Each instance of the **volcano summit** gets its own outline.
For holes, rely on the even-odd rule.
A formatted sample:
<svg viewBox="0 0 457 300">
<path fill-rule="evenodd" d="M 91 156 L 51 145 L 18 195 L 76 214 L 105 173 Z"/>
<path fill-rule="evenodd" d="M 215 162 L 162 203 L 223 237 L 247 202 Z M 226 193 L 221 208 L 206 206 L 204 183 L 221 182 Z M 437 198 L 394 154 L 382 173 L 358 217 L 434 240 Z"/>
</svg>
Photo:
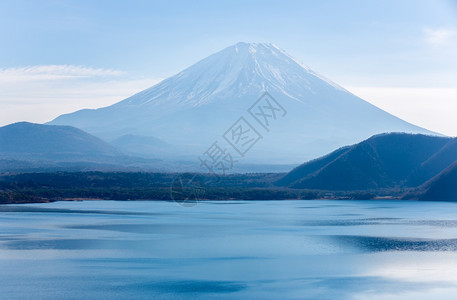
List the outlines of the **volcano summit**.
<svg viewBox="0 0 457 300">
<path fill-rule="evenodd" d="M 410 124 L 372 105 L 310 69 L 273 44 L 259 43 L 238 43 L 208 57 L 173 76 L 149 88 L 111 106 L 97 109 L 86 109 L 59 116 L 48 124 L 75 126 L 107 141 L 116 141 L 116 146 L 136 154 L 162 159 L 198 161 L 198 157 L 238 119 L 243 116 L 263 93 L 268 92 L 288 113 L 267 130 L 261 127 L 256 128 L 263 137 L 246 155 L 241 162 L 252 164 L 296 164 L 324 154 L 344 145 L 356 143 L 373 135 L 385 132 L 399 132 L 432 134 L 427 130 Z"/>
</svg>

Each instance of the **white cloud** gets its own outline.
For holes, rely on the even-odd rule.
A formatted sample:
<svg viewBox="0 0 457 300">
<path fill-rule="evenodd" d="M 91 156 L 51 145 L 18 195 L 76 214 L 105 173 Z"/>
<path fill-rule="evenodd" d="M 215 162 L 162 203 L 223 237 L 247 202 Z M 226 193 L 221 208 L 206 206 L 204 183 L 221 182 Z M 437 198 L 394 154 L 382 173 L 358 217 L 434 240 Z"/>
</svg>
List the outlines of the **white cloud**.
<svg viewBox="0 0 457 300">
<path fill-rule="evenodd" d="M 146 78 L 133 78 L 121 71 L 70 65 L 40 65 L 25 67 L 0 69 L 0 126 L 19 121 L 27 121 L 41 123 L 49 121 L 62 114 L 86 108 L 97 108 L 111 105 L 155 84 L 161 80 Z"/>
<path fill-rule="evenodd" d="M 446 28 L 440 28 L 434 29 L 428 28 L 424 28 L 423 31 L 425 38 L 424 36 L 426 42 L 434 46 L 440 46 L 448 44 L 453 38 L 457 36 L 457 30 Z"/>
<path fill-rule="evenodd" d="M 94 68 L 72 65 L 34 65 L 36 66 L 31 66 L 12 68 L 0 68 L 0 82 L 30 81 L 32 80 L 36 81 L 47 80 L 66 79 L 85 78 L 96 77 L 119 76 L 124 75 L 124 72 L 110 69 Z"/>
</svg>

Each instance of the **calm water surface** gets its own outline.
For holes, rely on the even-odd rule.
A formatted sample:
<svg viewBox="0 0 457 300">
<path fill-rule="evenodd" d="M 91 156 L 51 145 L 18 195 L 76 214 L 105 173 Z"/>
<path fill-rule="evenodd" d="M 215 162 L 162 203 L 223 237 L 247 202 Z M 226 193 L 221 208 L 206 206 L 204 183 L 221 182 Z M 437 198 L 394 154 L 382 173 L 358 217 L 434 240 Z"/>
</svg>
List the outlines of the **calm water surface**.
<svg viewBox="0 0 457 300">
<path fill-rule="evenodd" d="M 271 201 L 201 202 L 192 207 L 184 207 L 172 202 L 149 201 L 145 202 L 87 201 L 83 202 L 61 202 L 48 204 L 0 206 L 0 299 L 371 299 L 456 299 L 457 291 L 457 203 L 390 201 Z"/>
</svg>

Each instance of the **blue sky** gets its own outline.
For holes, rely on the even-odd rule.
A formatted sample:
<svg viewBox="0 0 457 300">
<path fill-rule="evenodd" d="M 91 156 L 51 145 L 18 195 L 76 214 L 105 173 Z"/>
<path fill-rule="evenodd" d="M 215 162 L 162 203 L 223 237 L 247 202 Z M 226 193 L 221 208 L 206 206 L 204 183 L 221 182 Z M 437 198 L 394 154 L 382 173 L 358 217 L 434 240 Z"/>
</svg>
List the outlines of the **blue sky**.
<svg viewBox="0 0 457 300">
<path fill-rule="evenodd" d="M 413 123 L 451 135 L 457 135 L 457 23 L 457 1 L 440 0 L 422 1 L 177 1 L 56 1 L 16 1 L 0 1 L 0 125 L 22 120 L 45 122 L 60 114 L 87 107 L 95 108 L 111 104 L 141 90 L 215 52 L 240 41 L 275 43 L 302 62 L 368 101 Z"/>
</svg>

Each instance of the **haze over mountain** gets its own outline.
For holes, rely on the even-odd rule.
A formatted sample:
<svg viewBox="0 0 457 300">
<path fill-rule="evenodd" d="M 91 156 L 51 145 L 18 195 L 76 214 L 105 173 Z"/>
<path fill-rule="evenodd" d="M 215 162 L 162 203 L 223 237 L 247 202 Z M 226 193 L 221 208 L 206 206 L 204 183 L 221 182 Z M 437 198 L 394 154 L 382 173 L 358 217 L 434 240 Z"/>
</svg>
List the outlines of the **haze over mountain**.
<svg viewBox="0 0 457 300">
<path fill-rule="evenodd" d="M 360 143 L 339 149 L 325 156 L 308 162 L 294 169 L 277 182 L 281 185 L 296 188 L 332 190 L 362 190 L 392 188 L 417 187 L 437 176 L 447 168 L 457 161 L 457 138 L 451 138 L 413 134 L 392 133 L 374 136 Z"/>
<path fill-rule="evenodd" d="M 123 154 L 113 146 L 96 137 L 93 136 L 77 128 L 69 126 L 54 126 L 37 124 L 25 122 L 20 122 L 0 127 L 0 154 L 4 156 L 9 156 L 14 157 L 27 155 L 34 156 L 49 157 L 53 158 L 59 156 L 63 158 L 67 157 L 82 156 L 80 157 L 89 156 L 95 157 L 100 156 L 118 156 Z"/>
<path fill-rule="evenodd" d="M 134 135 L 142 138 L 135 138 L 135 153 L 159 158 L 178 159 L 188 159 L 194 161 L 217 140 L 225 148 L 236 157 L 236 153 L 221 136 L 242 116 L 255 128 L 262 137 L 239 161 L 243 163 L 277 164 L 298 163 L 321 155 L 341 146 L 358 142 L 375 134 L 386 132 L 432 133 L 424 129 L 406 122 L 372 105 L 310 69 L 273 44 L 253 43 L 239 43 L 212 55 L 154 86 L 113 105 L 98 109 L 86 109 L 60 116 L 48 124 L 75 126 L 106 140 L 116 140 L 116 145 L 123 148 L 122 141 L 126 141 L 126 150 L 132 143 Z M 262 127 L 247 111 L 264 92 L 268 92 L 285 110 L 269 120 L 269 128 Z M 118 139 L 126 135 L 132 138 Z M 269 111 L 270 115 L 276 112 Z"/>
<path fill-rule="evenodd" d="M 129 157 L 113 146 L 108 143 L 77 128 L 69 126 L 46 125 L 36 124 L 25 122 L 20 122 L 0 127 L 0 171 L 25 170 L 42 170 L 71 169 L 75 170 L 84 169 L 96 169 L 101 167 L 107 170 L 113 167 L 119 168 L 120 166 L 124 167 L 129 164 L 142 162 L 137 159 Z"/>
</svg>

